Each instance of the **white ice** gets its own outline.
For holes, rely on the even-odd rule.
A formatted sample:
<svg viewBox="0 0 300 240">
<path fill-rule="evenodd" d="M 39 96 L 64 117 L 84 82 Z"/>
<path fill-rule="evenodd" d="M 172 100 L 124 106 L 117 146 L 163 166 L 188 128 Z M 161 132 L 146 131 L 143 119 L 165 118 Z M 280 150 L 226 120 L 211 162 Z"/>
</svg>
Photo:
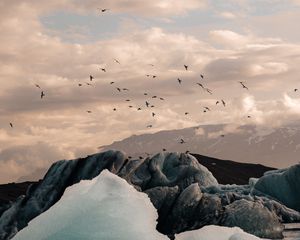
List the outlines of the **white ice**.
<svg viewBox="0 0 300 240">
<path fill-rule="evenodd" d="M 31 221 L 28 226 L 19 232 L 13 239 L 18 240 L 106 240 L 168 240 L 168 238 L 156 231 L 156 227 L 158 215 L 150 200 L 146 194 L 137 191 L 124 180 L 106 170 L 97 177 L 92 180 L 81 181 L 81 182 L 68 188 L 61 199 L 50 209 Z"/>
<path fill-rule="evenodd" d="M 198 230 L 189 231 L 176 235 L 176 240 L 260 240 L 260 238 L 254 236 L 244 232 L 240 228 L 236 227 L 232 228 L 218 226 L 214 226 L 210 225 L 211 226 L 206 226 Z"/>
</svg>

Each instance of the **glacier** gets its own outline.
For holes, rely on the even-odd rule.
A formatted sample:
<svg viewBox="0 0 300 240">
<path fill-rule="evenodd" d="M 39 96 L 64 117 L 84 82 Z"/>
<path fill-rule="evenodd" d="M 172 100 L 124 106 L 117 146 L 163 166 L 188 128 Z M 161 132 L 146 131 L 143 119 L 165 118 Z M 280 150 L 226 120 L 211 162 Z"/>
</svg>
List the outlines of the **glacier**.
<svg viewBox="0 0 300 240">
<path fill-rule="evenodd" d="M 157 212 L 151 203 L 147 195 L 138 191 L 124 180 L 111 173 L 106 169 L 98 176 L 91 180 L 84 180 L 66 189 L 65 193 L 59 201 L 47 211 L 43 213 L 31 221 L 28 226 L 19 232 L 12 240 L 55 240 L 59 239 L 70 240 L 138 240 L 165 240 L 170 239 L 156 230 L 156 220 L 158 216 Z M 216 226 L 207 226 L 198 230 L 185 232 L 177 235 L 175 240 L 249 240 L 256 240 L 261 239 L 246 233 L 236 227 L 232 228 Z M 195 190 L 200 198 L 198 185 L 194 184 L 189 187 L 194 192 Z M 187 190 L 182 196 L 189 195 Z"/>
<path fill-rule="evenodd" d="M 12 240 L 55 240 L 59 239 L 70 240 L 105 240 L 138 240 L 142 239 L 147 240 L 167 240 L 167 237 L 156 231 L 156 221 L 158 214 L 146 194 L 137 191 L 124 180 L 111 173 L 105 169 L 100 175 L 92 180 L 85 180 L 68 188 L 59 202 L 30 222 L 28 226 L 19 232 Z"/>
<path fill-rule="evenodd" d="M 29 188 L 25 196 L 22 196 L 0 215 L 0 240 L 10 240 L 20 231 L 27 228 L 29 222 L 34 222 L 41 214 L 49 212 L 61 198 L 65 198 L 72 187 L 79 183 L 96 178 L 104 171 L 109 171 L 117 176 L 122 178 L 136 190 L 147 194 L 157 211 L 158 215 L 156 228 L 159 232 L 172 238 L 183 232 L 200 229 L 208 225 L 216 225 L 226 227 L 239 227 L 244 231 L 262 238 L 282 238 L 283 223 L 289 223 L 300 222 L 300 213 L 294 209 L 289 208 L 276 198 L 255 189 L 258 183 L 269 176 L 281 174 L 288 171 L 295 171 L 290 169 L 270 172 L 260 179 L 250 179 L 248 185 L 220 185 L 210 171 L 199 162 L 196 158 L 189 154 L 164 152 L 142 159 L 129 158 L 124 153 L 117 151 L 108 151 L 89 156 L 85 158 L 66 161 L 65 160 L 54 163 L 48 171 L 43 180 Z M 292 199 L 297 198 L 300 189 L 295 188 L 290 193 Z M 299 178 L 291 178 L 295 185 L 299 182 Z"/>
</svg>

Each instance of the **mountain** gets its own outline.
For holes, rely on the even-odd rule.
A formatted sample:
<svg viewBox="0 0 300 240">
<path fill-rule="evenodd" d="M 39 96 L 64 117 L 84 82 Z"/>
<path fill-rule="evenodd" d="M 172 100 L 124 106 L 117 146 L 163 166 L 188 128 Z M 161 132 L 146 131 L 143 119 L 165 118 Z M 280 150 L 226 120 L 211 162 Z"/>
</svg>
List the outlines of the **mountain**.
<svg viewBox="0 0 300 240">
<path fill-rule="evenodd" d="M 88 192 L 85 196 L 86 201 L 78 205 L 75 212 L 75 222 L 81 218 L 81 205 L 86 204 L 86 208 L 97 196 L 101 201 L 101 191 L 96 187 L 94 192 L 89 186 L 93 186 L 104 169 L 122 178 L 136 190 L 147 194 L 158 213 L 157 230 L 173 239 L 175 234 L 196 229 L 209 225 L 218 225 L 228 227 L 236 226 L 251 234 L 264 238 L 281 238 L 284 227 L 283 223 L 300 222 L 300 213 L 293 209 L 288 208 L 276 199 L 280 199 L 289 206 L 293 207 L 289 202 L 285 202 L 281 192 L 274 193 L 273 189 L 277 189 L 277 184 L 271 182 L 275 174 L 282 183 L 285 178 L 281 186 L 290 186 L 289 198 L 296 199 L 299 191 L 296 184 L 291 184 L 299 181 L 294 173 L 299 173 L 300 165 L 296 165 L 291 171 L 279 170 L 270 171 L 266 176 L 272 176 L 264 181 L 260 186 L 265 186 L 264 182 L 267 182 L 268 192 L 262 187 L 255 189 L 256 184 L 259 180 L 251 179 L 247 185 L 221 185 L 209 170 L 198 160 L 193 156 L 189 154 L 170 152 L 159 153 L 147 158 L 131 158 L 120 151 L 107 151 L 79 159 L 58 161 L 52 165 L 43 179 L 39 182 L 30 186 L 25 195 L 21 196 L 0 215 L 0 240 L 12 239 L 20 230 L 26 229 L 30 221 L 41 215 L 41 219 L 45 219 L 49 214 L 53 214 L 52 207 L 65 197 L 74 204 L 77 199 L 73 198 L 71 186 L 79 184 L 84 188 L 79 187 L 81 195 Z M 69 235 L 57 222 L 53 224 L 59 228 L 59 232 L 54 231 L 51 236 L 55 238 L 57 234 Z M 108 211 L 115 214 L 122 210 L 122 206 L 116 198 L 118 207 L 112 206 Z M 103 189 L 103 194 L 115 187 L 114 183 L 110 183 Z M 68 228 L 80 232 L 80 226 L 68 224 Z M 93 209 L 89 209 L 91 219 L 95 219 L 94 213 Z M 67 219 L 70 214 L 64 214 L 61 219 Z M 106 203 L 112 201 L 104 197 Z M 135 217 L 133 214 L 130 218 L 134 221 Z M 215 162 L 212 166 L 218 166 Z M 63 206 L 70 206 L 68 203 Z M 87 212 L 83 211 L 87 217 Z"/>
<path fill-rule="evenodd" d="M 178 130 L 161 131 L 156 133 L 150 134 L 134 135 L 121 141 L 117 141 L 109 145 L 100 147 L 101 150 L 113 149 L 123 151 L 130 155 L 137 156 L 141 155 L 145 156 L 146 152 L 152 154 L 156 152 L 160 152 L 164 147 L 168 151 L 174 151 L 185 152 L 186 150 L 195 153 L 221 159 L 230 159 L 238 162 L 247 163 L 253 163 L 260 164 L 277 168 L 285 168 L 295 164 L 299 161 L 298 157 L 300 153 L 300 125 L 295 124 L 293 125 L 274 128 L 269 128 L 252 125 L 237 126 L 233 125 L 206 125 Z M 183 139 L 186 143 L 180 144 L 180 139 Z"/>
</svg>

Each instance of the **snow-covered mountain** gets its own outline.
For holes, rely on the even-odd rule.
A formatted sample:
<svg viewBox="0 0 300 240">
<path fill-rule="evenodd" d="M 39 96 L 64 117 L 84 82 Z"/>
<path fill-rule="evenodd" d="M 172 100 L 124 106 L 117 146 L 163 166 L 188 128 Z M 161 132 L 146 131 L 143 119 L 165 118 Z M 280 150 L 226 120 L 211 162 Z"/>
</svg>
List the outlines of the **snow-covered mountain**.
<svg viewBox="0 0 300 240">
<path fill-rule="evenodd" d="M 100 147 L 101 150 L 115 149 L 123 151 L 134 156 L 142 155 L 143 157 L 147 153 L 151 154 L 160 151 L 164 148 L 168 151 L 175 151 L 184 152 L 188 149 L 190 152 L 222 159 L 228 159 L 245 163 L 257 163 L 278 168 L 284 168 L 295 164 L 299 162 L 300 146 L 300 125 L 293 125 L 276 128 L 272 128 L 250 125 L 239 126 L 231 125 L 206 125 L 178 130 L 172 130 L 162 131 L 151 134 L 134 135 L 121 141 L 117 141 L 109 145 Z M 182 144 L 180 142 L 182 138 L 186 142 Z"/>
</svg>

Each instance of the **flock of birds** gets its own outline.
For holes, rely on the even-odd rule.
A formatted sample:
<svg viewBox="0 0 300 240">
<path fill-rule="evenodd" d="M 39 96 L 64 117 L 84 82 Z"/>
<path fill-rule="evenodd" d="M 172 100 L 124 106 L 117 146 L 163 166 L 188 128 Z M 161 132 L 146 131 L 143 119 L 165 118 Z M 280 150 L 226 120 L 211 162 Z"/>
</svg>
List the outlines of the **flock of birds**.
<svg viewBox="0 0 300 240">
<path fill-rule="evenodd" d="M 90 75 L 89 76 L 89 83 L 88 81 L 84 83 L 78 83 L 79 88 L 84 86 L 84 84 L 88 86 L 93 86 L 93 82 L 95 78 L 92 74 Z M 196 82 L 196 84 L 200 87 L 206 92 L 211 95 L 214 94 L 212 90 L 206 87 L 205 87 L 203 82 Z M 34 86 L 40 90 L 40 99 L 42 99 L 43 100 L 46 96 L 45 92 L 38 83 Z M 145 99 L 145 107 L 148 109 L 152 109 L 156 107 L 147 99 L 146 101 Z M 215 105 L 221 104 L 224 107 L 226 107 L 226 103 L 225 100 L 221 99 L 222 100 L 216 100 Z M 129 91 L 129 89 L 127 88 L 115 87 L 116 91 L 120 92 Z M 248 91 L 249 89 L 244 82 L 240 81 L 238 82 L 243 89 L 244 89 Z M 158 99 L 162 101 L 166 100 L 165 99 L 164 97 L 160 97 L 155 95 L 150 98 L 154 99 Z M 203 112 L 205 113 L 211 111 L 210 107 L 204 106 L 203 108 Z M 110 9 L 103 8 L 105 9 L 99 8 L 97 9 L 102 13 L 104 13 L 110 10 Z M 153 78 L 153 79 L 157 78 L 157 75 L 147 74 L 146 75 L 147 78 Z M 177 77 L 177 81 L 179 85 L 182 85 L 183 81 L 182 79 L 178 78 Z M 118 59 L 114 58 L 113 61 L 117 64 L 121 65 L 121 63 Z M 102 67 L 99 70 L 104 73 L 107 73 L 107 69 Z M 185 144 L 186 142 L 185 140 L 181 138 L 178 143 L 181 144 Z M 189 66 L 185 64 L 183 66 L 186 71 L 189 71 Z M 157 116 L 156 115 L 155 111 L 151 111 L 152 118 L 153 117 Z M 135 109 L 138 111 L 142 111 L 143 108 L 140 106 Z M 200 74 L 201 81 L 205 78 L 203 74 Z M 12 122 L 8 123 L 12 129 L 14 126 Z M 149 128 L 152 128 L 153 126 L 154 125 L 150 124 L 145 127 Z M 90 110 L 86 110 L 87 113 L 91 114 L 93 112 Z M 110 85 L 114 85 L 115 83 L 116 82 L 112 81 L 111 80 Z M 146 91 L 143 95 L 149 97 L 147 92 Z M 126 99 L 125 101 L 127 102 L 131 102 L 131 99 Z M 116 111 L 118 111 L 117 110 L 116 106 L 111 110 Z M 132 105 L 128 105 L 129 108 L 134 108 L 134 106 Z M 184 115 L 189 115 L 189 112 L 185 112 Z M 295 92 L 299 91 L 295 87 L 294 92 Z M 225 137 L 224 133 L 219 137 Z M 149 64 L 150 66 L 154 67 L 154 64 Z M 251 118 L 250 114 L 249 116 L 248 114 L 247 118 Z M 165 147 L 162 151 L 166 151 Z M 187 153 L 190 151 L 186 151 Z"/>
</svg>

